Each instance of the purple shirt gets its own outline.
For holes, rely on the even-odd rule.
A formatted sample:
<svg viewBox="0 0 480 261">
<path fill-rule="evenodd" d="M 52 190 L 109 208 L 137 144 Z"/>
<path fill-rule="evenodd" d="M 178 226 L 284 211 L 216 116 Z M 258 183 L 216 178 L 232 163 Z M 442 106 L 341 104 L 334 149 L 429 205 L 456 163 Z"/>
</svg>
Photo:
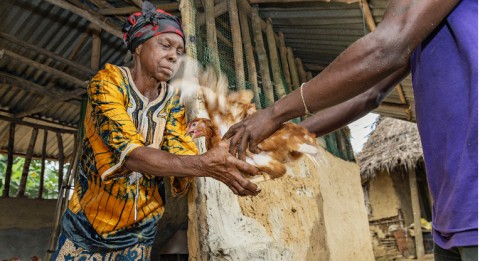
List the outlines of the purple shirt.
<svg viewBox="0 0 480 261">
<path fill-rule="evenodd" d="M 417 121 L 423 147 L 429 187 L 433 198 L 433 235 L 435 243 L 445 249 L 461 246 L 477 245 L 478 237 L 478 110 L 478 66 L 477 62 L 478 52 L 478 26 L 477 22 L 478 4 L 477 0 L 463 0 L 457 6 L 430 36 L 416 49 L 411 58 L 411 63 Z"/>
</svg>

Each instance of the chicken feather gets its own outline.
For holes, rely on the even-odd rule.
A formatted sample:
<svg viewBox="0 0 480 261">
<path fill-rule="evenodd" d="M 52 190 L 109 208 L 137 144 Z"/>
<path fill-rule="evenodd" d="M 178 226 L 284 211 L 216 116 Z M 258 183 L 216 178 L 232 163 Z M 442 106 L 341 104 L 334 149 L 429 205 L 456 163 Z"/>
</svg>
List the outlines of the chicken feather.
<svg viewBox="0 0 480 261">
<path fill-rule="evenodd" d="M 255 112 L 255 105 L 251 102 L 253 98 L 253 92 L 249 90 L 229 91 L 227 78 L 223 74 L 219 74 L 211 67 L 207 67 L 204 71 L 194 62 L 189 62 L 197 67 L 193 69 L 198 72 L 198 78 L 187 82 L 198 82 L 197 88 L 181 89 L 181 96 L 198 96 L 203 100 L 209 119 L 205 118 L 197 118 L 192 120 L 187 127 L 187 133 L 194 138 L 204 136 L 207 144 L 207 149 L 214 147 L 221 141 L 221 137 L 227 132 L 229 128 Z M 308 132 L 305 128 L 290 122 L 286 122 L 274 133 L 258 145 L 261 152 L 257 154 L 247 151 L 247 156 L 246 161 L 255 166 L 263 172 L 270 178 L 278 178 L 282 176 L 286 173 L 285 163 L 297 160 L 302 154 L 317 154 L 316 140 L 314 135 Z M 191 94 L 192 90 L 198 93 Z"/>
</svg>

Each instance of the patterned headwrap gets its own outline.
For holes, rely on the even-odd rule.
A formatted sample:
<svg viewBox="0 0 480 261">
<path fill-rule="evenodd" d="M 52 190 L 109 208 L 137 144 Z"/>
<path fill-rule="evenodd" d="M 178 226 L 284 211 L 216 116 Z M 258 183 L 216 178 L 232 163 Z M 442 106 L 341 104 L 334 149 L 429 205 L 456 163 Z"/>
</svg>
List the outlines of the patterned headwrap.
<svg viewBox="0 0 480 261">
<path fill-rule="evenodd" d="M 176 17 L 160 9 L 156 9 L 154 5 L 148 1 L 144 1 L 142 4 L 142 12 L 135 13 L 129 16 L 122 29 L 124 33 L 123 37 L 128 49 L 133 53 L 138 46 L 154 36 L 164 33 L 175 33 L 183 38 L 185 44 L 185 40 L 180 20 Z"/>
</svg>

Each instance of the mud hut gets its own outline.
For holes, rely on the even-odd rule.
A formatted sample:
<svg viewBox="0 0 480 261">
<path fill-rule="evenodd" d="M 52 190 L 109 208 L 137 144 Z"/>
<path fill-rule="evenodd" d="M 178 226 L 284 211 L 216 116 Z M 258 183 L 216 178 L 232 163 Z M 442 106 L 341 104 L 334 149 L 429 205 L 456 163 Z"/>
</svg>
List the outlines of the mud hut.
<svg viewBox="0 0 480 261">
<path fill-rule="evenodd" d="M 367 208 L 374 247 L 374 252 L 377 257 L 392 255 L 412 256 L 415 252 L 417 256 L 422 256 L 424 252 L 424 237 L 427 244 L 426 252 L 431 252 L 430 235 L 427 231 L 421 231 L 420 218 L 431 221 L 431 200 L 426 179 L 421 142 L 416 124 L 411 122 L 385 117 L 380 117 L 376 124 L 376 128 L 372 133 L 361 152 L 356 156 L 360 166 L 362 182 L 365 196 L 365 203 Z M 406 228 L 414 228 L 414 236 L 411 232 Z M 404 237 L 402 243 L 399 237 Z"/>
</svg>

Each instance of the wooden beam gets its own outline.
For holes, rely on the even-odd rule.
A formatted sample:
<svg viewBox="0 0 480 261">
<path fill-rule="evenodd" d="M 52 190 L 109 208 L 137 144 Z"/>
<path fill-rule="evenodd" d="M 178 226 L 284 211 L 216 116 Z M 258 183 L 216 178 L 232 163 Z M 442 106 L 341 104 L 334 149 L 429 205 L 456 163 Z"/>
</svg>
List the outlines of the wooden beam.
<svg viewBox="0 0 480 261">
<path fill-rule="evenodd" d="M 60 102 L 68 100 L 74 98 L 76 98 L 85 93 L 87 91 L 84 89 L 76 89 L 76 90 L 69 92 L 65 93 L 62 95 L 54 99 L 47 99 L 47 101 L 43 101 L 31 109 L 24 111 L 16 113 L 15 116 L 17 118 L 23 118 L 30 115 L 41 112 L 46 110 L 52 106 L 52 102 Z"/>
<path fill-rule="evenodd" d="M 261 103 L 259 95 L 260 90 L 259 90 L 257 78 L 257 70 L 254 57 L 252 42 L 250 32 L 250 28 L 248 22 L 248 15 L 241 9 L 239 9 L 239 15 L 240 25 L 242 32 L 242 39 L 245 50 L 245 54 L 247 63 L 249 79 L 250 85 L 251 83 L 251 88 L 254 93 L 254 101 L 256 105 L 256 108 L 261 108 Z"/>
<path fill-rule="evenodd" d="M 262 89 L 264 94 L 265 100 L 265 107 L 266 107 L 274 103 L 274 95 L 273 88 L 270 76 L 268 61 L 268 59 L 265 48 L 260 22 L 260 18 L 257 9 L 252 9 L 252 23 L 254 36 L 255 48 L 257 55 L 262 82 Z"/>
<path fill-rule="evenodd" d="M 40 177 L 39 191 L 38 192 L 37 198 L 40 199 L 43 197 L 44 186 L 45 174 L 45 165 L 46 155 L 47 151 L 46 151 L 48 136 L 48 131 L 46 130 L 44 130 L 44 134 L 42 148 L 41 170 Z"/>
<path fill-rule="evenodd" d="M 106 18 L 94 11 L 90 9 L 88 11 L 81 8 L 75 6 L 71 4 L 66 1 L 58 0 L 43 0 L 53 5 L 55 5 L 69 11 L 82 17 L 94 24 L 100 27 L 107 32 L 112 34 L 121 39 L 123 39 L 123 34 L 121 30 L 120 26 L 112 25 L 107 22 Z"/>
<path fill-rule="evenodd" d="M 241 35 L 239 20 L 239 14 L 236 0 L 228 0 L 228 12 L 229 14 L 231 31 L 234 56 L 235 75 L 236 83 L 236 88 L 240 90 L 245 89 L 245 79 L 243 57 L 243 49 Z"/>
<path fill-rule="evenodd" d="M 99 70 L 100 64 L 101 46 L 101 42 L 100 33 L 101 29 L 97 27 L 97 30 L 93 30 L 92 33 L 92 41 L 91 60 L 91 68 L 95 71 Z"/>
<path fill-rule="evenodd" d="M 425 253 L 424 248 L 423 241 L 423 237 L 420 219 L 421 219 L 421 215 L 419 198 L 417 185 L 416 172 L 415 168 L 408 168 L 409 176 L 410 192 L 411 198 L 412 210 L 414 222 L 414 225 L 416 256 L 417 259 L 422 259 Z"/>
<path fill-rule="evenodd" d="M 215 18 L 226 13 L 228 10 L 228 8 L 227 1 L 222 1 L 214 6 L 214 16 Z M 201 27 L 202 26 L 205 25 L 206 22 L 205 13 L 199 13 L 197 16 L 197 21 Z"/>
<path fill-rule="evenodd" d="M 275 89 L 278 99 L 283 98 L 286 94 L 285 88 L 283 83 L 281 70 L 277 50 L 277 46 L 275 42 L 275 33 L 274 33 L 271 19 L 269 18 L 267 21 L 267 26 L 266 30 L 267 42 L 269 50 L 270 64 L 272 71 Z"/>
<path fill-rule="evenodd" d="M 6 49 L 2 49 L 1 51 L 0 49 L 0 59 L 2 59 L 5 55 L 11 57 L 11 58 L 20 62 L 26 64 L 35 68 L 51 74 L 55 76 L 66 80 L 76 85 L 83 86 L 81 87 L 86 87 L 87 85 L 86 81 L 81 80 L 68 74 L 48 66 L 35 61 Z"/>
<path fill-rule="evenodd" d="M 25 195 L 26 185 L 29 172 L 30 165 L 32 158 L 36 141 L 38 133 L 38 128 L 33 128 L 32 133 L 27 151 L 27 155 L 26 155 L 21 177 L 20 181 L 19 188 L 17 195 L 17 197 L 24 197 Z"/>
<path fill-rule="evenodd" d="M 0 72 L 0 82 L 4 84 L 8 84 L 13 85 L 18 88 L 20 88 L 26 91 L 32 91 L 42 95 L 54 98 L 61 97 L 62 93 L 59 89 L 43 86 L 24 79 L 20 77 L 9 74 L 4 72 Z"/>
<path fill-rule="evenodd" d="M 136 12 L 140 12 L 142 8 L 133 6 L 127 6 L 129 7 L 111 8 L 106 8 L 100 9 L 98 10 L 99 14 L 108 16 L 113 15 L 129 15 Z M 168 12 L 169 11 L 174 11 L 179 10 L 179 3 L 169 3 L 165 4 L 158 4 L 156 5 L 157 9 L 161 9 Z"/>
<path fill-rule="evenodd" d="M 142 6 L 142 0 L 129 0 L 132 2 L 136 5 L 137 5 L 137 7 L 141 8 Z"/>
<path fill-rule="evenodd" d="M 373 16 L 369 7 L 368 4 L 367 0 L 360 0 L 359 3 L 360 8 L 361 8 L 365 18 L 365 21 L 368 27 L 371 32 L 375 31 L 376 27 L 376 24 L 374 20 Z"/>
<path fill-rule="evenodd" d="M 357 2 L 360 0 L 249 0 L 251 4 L 261 4 L 259 3 L 266 4 L 285 4 L 292 3 L 311 2 L 325 2 L 334 3 L 332 2 L 346 3 L 348 4 Z"/>
<path fill-rule="evenodd" d="M 65 133 L 72 134 L 76 134 L 78 130 L 67 129 L 54 127 L 46 125 L 28 122 L 20 119 L 15 118 L 11 116 L 0 115 L 0 120 L 7 121 L 13 123 L 17 125 L 21 125 L 39 129 L 44 129 L 55 132 Z"/>
<path fill-rule="evenodd" d="M 24 48 L 29 49 L 36 52 L 36 53 L 44 55 L 52 59 L 65 64 L 83 72 L 90 76 L 90 75 L 94 75 L 95 71 L 91 69 L 79 64 L 72 61 L 61 56 L 32 44 L 22 41 L 8 34 L 1 32 L 0 33 L 0 37 L 9 41 Z"/>
<path fill-rule="evenodd" d="M 9 197 L 11 178 L 12 173 L 13 159 L 14 155 L 15 129 L 16 125 L 15 122 L 11 122 L 9 128 L 8 154 L 7 163 L 5 177 L 5 183 L 2 197 Z"/>
</svg>

